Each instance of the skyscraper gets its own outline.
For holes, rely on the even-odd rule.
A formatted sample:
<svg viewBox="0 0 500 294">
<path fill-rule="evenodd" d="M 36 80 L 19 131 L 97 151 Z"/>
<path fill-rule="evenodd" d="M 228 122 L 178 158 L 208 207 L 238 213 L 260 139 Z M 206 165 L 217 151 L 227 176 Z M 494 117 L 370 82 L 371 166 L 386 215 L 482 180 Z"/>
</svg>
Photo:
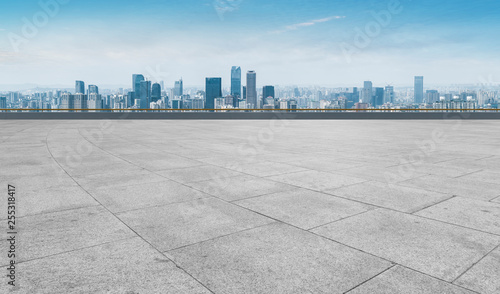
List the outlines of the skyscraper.
<svg viewBox="0 0 500 294">
<path fill-rule="evenodd" d="M 140 101 L 140 108 L 143 109 L 148 109 L 150 108 L 151 96 L 151 81 L 141 81 L 140 84 L 140 93 L 139 97 Z"/>
<path fill-rule="evenodd" d="M 272 97 L 274 100 L 275 96 L 275 87 L 273 86 L 264 86 L 263 89 L 263 98 L 265 98 Z"/>
<path fill-rule="evenodd" d="M 0 97 L 0 109 L 6 109 L 7 107 L 7 97 Z"/>
<path fill-rule="evenodd" d="M 152 85 L 152 89 L 151 100 L 152 102 L 156 102 L 161 99 L 161 85 L 157 83 L 155 83 Z"/>
<path fill-rule="evenodd" d="M 373 96 L 372 103 L 373 106 L 378 106 L 383 105 L 384 101 L 384 92 L 385 92 L 384 88 L 377 88 L 379 87 L 375 88 L 375 95 Z"/>
<path fill-rule="evenodd" d="M 246 91 L 247 87 L 245 86 L 241 87 L 243 88 L 242 93 L 242 99 L 246 101 L 246 97 L 247 89 Z"/>
<path fill-rule="evenodd" d="M 67 93 L 66 93 L 62 95 L 59 109 L 74 109 L 75 107 L 75 96 L 71 94 Z M 71 112 L 74 110 L 68 110 Z"/>
<path fill-rule="evenodd" d="M 75 86 L 75 94 L 85 94 L 85 85 L 83 81 L 76 81 Z"/>
<path fill-rule="evenodd" d="M 275 90 L 274 86 L 264 86 L 263 89 L 263 95 L 262 97 L 263 101 L 263 105 L 270 104 L 271 101 L 272 99 L 272 104 L 274 104 L 275 94 Z M 269 99 L 270 101 L 268 101 Z"/>
<path fill-rule="evenodd" d="M 247 107 L 250 108 L 256 108 L 258 107 L 257 100 L 256 77 L 256 72 L 254 71 L 248 71 L 247 74 L 247 86 L 246 91 L 247 91 L 246 95 Z"/>
<path fill-rule="evenodd" d="M 217 78 L 213 77 L 215 78 L 206 78 L 206 97 L 205 108 L 208 109 L 214 109 L 215 107 L 215 99 L 217 98 L 221 98 L 222 96 L 222 80 L 221 78 Z"/>
<path fill-rule="evenodd" d="M 174 90 L 173 96 L 177 97 L 183 96 L 183 82 L 182 77 L 179 81 L 175 81 Z"/>
<path fill-rule="evenodd" d="M 233 106 L 236 107 L 238 106 L 238 100 L 242 97 L 241 92 L 241 68 L 236 66 L 233 66 L 231 70 L 231 94 L 233 97 Z"/>
<path fill-rule="evenodd" d="M 81 95 L 80 93 L 74 95 L 74 109 L 88 109 L 88 96 L 82 93 Z"/>
<path fill-rule="evenodd" d="M 361 99 L 361 103 L 370 103 L 372 102 L 373 90 L 373 86 L 371 81 L 365 81 L 364 83 L 364 87 L 362 91 Z"/>
<path fill-rule="evenodd" d="M 415 76 L 414 91 L 414 103 L 416 104 L 420 104 L 423 102 L 424 96 L 424 77 L 422 76 Z"/>
<path fill-rule="evenodd" d="M 139 99 L 140 95 L 140 88 L 141 82 L 145 80 L 144 76 L 141 74 L 133 74 L 133 79 L 132 83 L 135 99 Z"/>
<path fill-rule="evenodd" d="M 88 95 L 88 108 L 91 109 L 102 109 L 103 103 L 101 94 L 93 93 Z"/>
<path fill-rule="evenodd" d="M 88 93 L 87 93 L 88 95 L 95 94 L 99 94 L 98 86 L 94 85 L 89 85 L 88 88 Z"/>
<path fill-rule="evenodd" d="M 132 80 L 133 87 L 133 91 L 137 93 L 140 91 L 140 83 L 145 80 L 144 76 L 141 74 L 133 74 L 133 82 Z"/>
<path fill-rule="evenodd" d="M 386 86 L 385 89 L 384 99 L 384 103 L 387 103 L 394 104 L 394 87 L 392 86 Z"/>
</svg>

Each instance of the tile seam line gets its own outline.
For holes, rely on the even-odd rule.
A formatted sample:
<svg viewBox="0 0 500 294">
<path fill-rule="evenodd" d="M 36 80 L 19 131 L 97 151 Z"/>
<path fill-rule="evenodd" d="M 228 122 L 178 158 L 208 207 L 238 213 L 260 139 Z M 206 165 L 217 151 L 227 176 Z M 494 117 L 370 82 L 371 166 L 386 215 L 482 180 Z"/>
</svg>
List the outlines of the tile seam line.
<svg viewBox="0 0 500 294">
<path fill-rule="evenodd" d="M 171 261 L 180 269 L 198 283 L 210 292 L 215 294 L 213 291 L 200 281 L 164 254 L 158 249 L 140 235 L 128 225 L 124 221 L 111 211 L 99 201 L 90 193 L 85 189 L 65 170 L 53 156 L 48 145 L 48 140 L 50 133 L 56 128 L 52 128 L 47 134 L 46 139 L 46 146 L 49 153 L 53 159 L 66 174 L 91 197 L 104 208 L 120 222 L 128 228 L 137 236 L 145 242 L 152 248 L 166 258 Z M 99 148 L 99 147 L 92 143 L 82 136 L 79 128 L 78 131 L 79 135 L 90 143 Z"/>
<path fill-rule="evenodd" d="M 434 206 L 438 205 L 453 199 L 459 196 L 455 195 L 451 195 L 453 196 L 448 197 L 437 202 L 426 206 L 415 211 L 409 212 L 409 214 L 416 215 L 416 214 Z"/>
<path fill-rule="evenodd" d="M 414 271 L 419 273 L 428 277 L 430 277 L 445 283 L 449 285 L 455 286 L 465 290 L 473 292 L 473 293 L 482 294 L 482 293 L 464 287 L 456 284 L 453 284 L 453 282 L 447 281 L 441 278 L 437 277 L 434 276 L 427 273 L 423 272 L 419 270 L 414 269 L 408 266 L 400 264 L 398 264 L 398 266 Z"/>
<path fill-rule="evenodd" d="M 66 254 L 84 250 L 104 245 L 109 244 L 135 239 L 135 238 L 139 239 L 139 237 L 137 236 L 130 236 L 130 237 L 119 239 L 114 240 L 101 243 L 88 246 L 74 249 L 57 253 L 47 255 L 25 260 L 18 262 L 16 260 L 16 264 L 28 263 L 29 262 L 40 260 Z M 4 266 L 8 266 L 6 265 L 2 265 L 2 267 Z"/>
<path fill-rule="evenodd" d="M 482 257 L 470 266 L 457 277 L 450 283 L 454 283 L 453 284 L 469 271 L 475 266 L 483 260 L 489 255 L 499 248 L 500 248 L 500 244 L 498 244 L 498 245 L 488 252 Z"/>
<path fill-rule="evenodd" d="M 497 234 L 485 231 L 478 229 L 465 226 L 453 223 L 447 222 L 442 220 L 430 218 L 425 216 L 418 215 L 408 212 L 401 211 L 391 208 L 389 208 L 373 204 L 362 202 L 358 200 L 352 200 L 348 198 L 342 196 L 338 196 L 333 194 L 328 194 L 328 195 L 343 199 L 361 203 L 361 204 L 370 205 L 377 208 L 377 209 L 372 209 L 365 212 L 373 211 L 379 209 L 386 210 L 393 212 L 405 214 L 405 215 L 417 217 L 437 222 L 442 223 L 456 227 L 458 227 L 475 231 L 494 236 L 500 236 L 500 234 Z M 455 195 L 451 197 L 440 202 L 441 203 L 460 196 Z"/>
<path fill-rule="evenodd" d="M 297 226 L 269 216 L 265 215 L 261 213 L 245 207 L 235 204 L 236 205 L 242 208 L 246 209 L 255 213 L 269 218 L 274 220 L 278 223 L 280 223 L 294 228 L 304 232 L 307 233 L 312 234 L 320 238 L 325 239 L 344 246 L 363 253 L 380 259 L 391 263 L 395 263 L 395 262 L 368 252 L 366 252 L 362 250 L 349 245 L 345 244 L 333 239 L 323 236 L 311 231 L 301 228 Z"/>
<path fill-rule="evenodd" d="M 55 214 L 58 213 L 62 213 L 71 211 L 90 208 L 97 207 L 101 206 L 101 204 L 97 203 L 96 204 L 78 207 L 71 208 L 60 210 L 52 211 L 48 211 L 35 214 L 20 216 L 22 217 L 17 217 L 17 219 L 22 219 L 32 217 L 37 217 L 45 215 Z M 8 220 L 6 219 L 1 219 L 4 220 Z"/>
<path fill-rule="evenodd" d="M 170 252 L 201 244 L 217 240 L 217 239 L 227 237 L 241 233 L 253 230 L 272 225 L 278 223 L 278 222 L 274 220 L 270 220 L 270 222 L 265 224 L 260 225 L 250 228 L 248 228 L 240 230 L 230 233 L 224 235 L 218 236 L 204 240 L 203 240 L 193 243 L 185 245 L 163 251 L 164 253 L 168 254 L 168 252 Z"/>
<path fill-rule="evenodd" d="M 481 172 L 485 170 L 483 169 L 478 170 L 473 172 L 466 173 L 466 174 L 455 177 L 453 178 L 457 179 L 461 179 L 460 178 L 475 174 Z"/>
<path fill-rule="evenodd" d="M 143 207 L 130 209 L 121 211 L 117 211 L 114 213 L 118 215 L 132 212 L 136 212 L 142 210 L 146 210 L 174 205 L 182 204 L 211 198 L 216 198 L 213 196 L 205 193 L 207 197 L 201 197 L 189 200 L 173 202 L 171 203 L 161 204 Z"/>
<path fill-rule="evenodd" d="M 390 270 L 398 265 L 399 264 L 393 263 L 392 265 L 379 273 L 364 281 L 348 290 L 343 292 L 343 294 L 347 294 L 357 288 L 365 284 L 379 276 Z"/>
<path fill-rule="evenodd" d="M 288 185 L 307 190 L 314 192 L 321 193 L 326 195 L 351 201 L 366 205 L 372 206 L 378 208 L 387 210 L 408 215 L 422 218 L 442 223 L 454 226 L 472 230 L 483 233 L 496 236 L 500 236 L 499 234 L 492 233 L 469 227 L 447 222 L 442 220 L 434 219 L 414 214 L 409 212 L 405 212 L 390 208 L 385 207 L 378 205 L 368 203 L 348 198 L 334 194 L 333 195 L 334 191 L 330 192 L 327 190 L 321 191 L 294 185 L 292 184 L 286 184 Z M 373 181 L 369 180 L 364 182 L 347 185 L 338 188 L 332 189 L 334 190 L 338 189 L 366 183 Z M 447 194 L 440 192 L 421 189 L 428 192 L 439 193 L 445 195 Z M 454 195 L 440 202 L 446 201 L 458 196 L 460 195 Z M 270 194 L 255 196 L 256 197 L 260 197 L 275 193 L 269 193 Z M 239 200 L 235 200 L 229 203 L 237 204 L 235 202 L 239 201 Z M 413 187 L 401 186 L 408 188 L 415 188 Z M 372 209 L 368 211 L 372 211 L 376 209 Z M 275 181 L 279 183 L 284 183 L 282 182 Z M 494 200 L 500 197 L 495 198 L 491 200 Z M 276 180 L 268 179 L 274 181 Z M 211 196 L 218 197 L 213 195 Z M 275 192 L 276 193 L 280 192 Z M 241 199 L 242 200 L 246 199 Z"/>
<path fill-rule="evenodd" d="M 364 214 L 370 211 L 380 209 L 375 207 L 352 215 L 336 220 L 320 225 L 310 228 L 306 229 L 307 231 L 311 231 L 320 227 L 328 225 L 341 221 L 354 217 Z"/>
</svg>

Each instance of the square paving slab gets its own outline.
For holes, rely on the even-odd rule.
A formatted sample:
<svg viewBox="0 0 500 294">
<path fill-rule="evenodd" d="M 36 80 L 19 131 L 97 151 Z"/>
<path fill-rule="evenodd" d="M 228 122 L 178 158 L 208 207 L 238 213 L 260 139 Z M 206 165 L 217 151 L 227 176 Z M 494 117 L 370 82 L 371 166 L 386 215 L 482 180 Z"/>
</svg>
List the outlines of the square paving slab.
<svg viewBox="0 0 500 294">
<path fill-rule="evenodd" d="M 234 202 L 236 204 L 248 208 L 252 210 L 306 230 L 331 222 L 373 209 L 372 206 L 360 203 L 305 189 L 296 189 L 296 190 L 281 192 L 243 200 Z"/>
<path fill-rule="evenodd" d="M 235 206 L 215 198 L 206 198 L 187 202 L 131 211 L 118 214 L 118 217 L 161 251 L 165 251 L 218 237 L 251 228 L 274 222 L 272 219 L 257 214 L 240 207 Z"/>
<path fill-rule="evenodd" d="M 295 293 L 299 294 L 306 293 L 329 294 L 342 293 L 388 268 L 391 263 L 381 259 L 325 239 L 305 231 L 282 224 L 274 224 L 242 232 L 168 252 L 175 262 L 192 274 L 196 278 L 216 293 L 230 294 L 235 293 L 273 293 L 282 294 Z"/>
<path fill-rule="evenodd" d="M 418 215 L 459 225 L 466 227 L 471 228 L 490 233 L 500 235 L 500 204 L 494 204 L 490 202 L 478 200 L 459 197 L 455 197 L 416 213 Z"/>
<path fill-rule="evenodd" d="M 313 232 L 342 243 L 422 272 L 447 281 L 452 281 L 487 254 L 491 250 L 500 244 L 500 237 L 477 231 L 397 212 L 378 209 L 314 229 Z"/>
<path fill-rule="evenodd" d="M 500 293 L 500 248 L 498 248 L 491 253 L 470 269 L 457 280 L 456 279 L 455 284 L 474 290 L 480 293 L 491 294 Z"/>
<path fill-rule="evenodd" d="M 424 274 L 399 266 L 395 266 L 347 293 L 348 294 L 431 294 L 474 294 L 474 292 L 452 284 L 440 280 Z"/>
<path fill-rule="evenodd" d="M 370 181 L 337 189 L 324 191 L 327 193 L 338 196 L 382 207 L 396 210 L 404 212 L 414 212 L 449 198 L 451 198 L 451 195 L 429 191 L 423 189 L 406 187 L 391 183 Z"/>
<path fill-rule="evenodd" d="M 208 290 L 165 257 L 139 238 L 108 243 L 80 250 L 52 256 L 23 263 L 18 265 L 18 275 L 19 287 L 14 291 L 5 283 L 0 284 L 0 293 L 49 293 L 53 294 L 86 293 L 122 293 L 126 294 L 139 293 L 166 294 L 211 294 Z"/>
</svg>

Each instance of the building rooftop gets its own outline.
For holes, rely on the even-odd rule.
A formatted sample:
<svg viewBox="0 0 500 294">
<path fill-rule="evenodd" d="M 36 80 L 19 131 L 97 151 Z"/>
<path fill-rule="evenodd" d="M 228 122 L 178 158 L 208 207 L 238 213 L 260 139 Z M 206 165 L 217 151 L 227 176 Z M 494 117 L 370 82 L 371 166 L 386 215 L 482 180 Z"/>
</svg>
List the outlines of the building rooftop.
<svg viewBox="0 0 500 294">
<path fill-rule="evenodd" d="M 13 293 L 302 293 L 347 293 L 352 294 L 395 293 L 500 293 L 500 121 L 371 121 L 347 120 L 287 121 L 283 120 L 237 121 L 166 120 L 142 121 L 11 120 L 0 122 L 1 193 L 7 195 L 7 185 L 16 186 L 16 284 Z M 7 198 L 3 196 L 1 214 L 5 233 L 7 222 Z M 7 267 L 8 242 L 2 242 L 1 265 Z M 3 274 L 0 293 L 12 290 Z"/>
</svg>

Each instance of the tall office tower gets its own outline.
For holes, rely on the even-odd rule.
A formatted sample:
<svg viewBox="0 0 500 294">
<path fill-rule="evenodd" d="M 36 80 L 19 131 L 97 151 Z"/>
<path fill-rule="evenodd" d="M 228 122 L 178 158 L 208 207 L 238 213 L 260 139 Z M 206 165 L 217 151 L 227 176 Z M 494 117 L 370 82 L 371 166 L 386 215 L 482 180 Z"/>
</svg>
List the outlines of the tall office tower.
<svg viewBox="0 0 500 294">
<path fill-rule="evenodd" d="M 143 109 L 148 109 L 150 108 L 151 96 L 151 81 L 141 81 L 140 86 L 140 94 L 138 98 L 140 99 L 140 108 Z"/>
<path fill-rule="evenodd" d="M 394 87 L 392 86 L 386 86 L 385 89 L 384 99 L 384 103 L 387 103 L 394 104 L 394 100 L 395 96 L 394 91 Z"/>
<path fill-rule="evenodd" d="M 215 107 L 215 99 L 217 98 L 221 98 L 222 96 L 222 79 L 220 78 L 206 78 L 206 96 L 205 109 L 214 109 Z"/>
<path fill-rule="evenodd" d="M 264 86 L 263 89 L 263 98 L 265 98 L 272 97 L 274 100 L 275 96 L 275 87 L 273 86 Z"/>
<path fill-rule="evenodd" d="M 125 107 L 128 108 L 133 106 L 134 104 L 135 96 L 135 92 L 131 91 L 129 92 L 128 93 L 126 99 L 126 103 Z"/>
<path fill-rule="evenodd" d="M 436 90 L 427 90 L 426 93 L 426 97 L 425 102 L 428 104 L 432 104 L 440 101 L 440 95 L 438 91 Z"/>
<path fill-rule="evenodd" d="M 88 96 L 84 94 L 75 94 L 74 97 L 74 108 L 77 109 L 88 109 Z"/>
<path fill-rule="evenodd" d="M 63 94 L 62 94 L 61 98 L 60 107 L 58 108 L 63 109 L 74 109 L 75 107 L 75 96 L 71 94 L 67 93 Z M 68 110 L 71 111 L 73 110 Z"/>
<path fill-rule="evenodd" d="M 264 86 L 263 89 L 263 97 L 262 95 L 263 102 L 262 104 L 264 105 L 269 104 L 274 104 L 275 94 L 275 90 L 274 86 Z M 272 103 L 271 102 L 272 100 Z"/>
<path fill-rule="evenodd" d="M 183 82 L 182 77 L 179 81 L 175 81 L 174 90 L 173 96 L 178 97 L 183 95 Z"/>
<path fill-rule="evenodd" d="M 103 107 L 103 102 L 102 97 L 100 94 L 96 93 L 93 93 L 88 95 L 88 109 L 102 109 Z"/>
<path fill-rule="evenodd" d="M 0 97 L 0 109 L 6 109 L 7 107 L 7 97 Z"/>
<path fill-rule="evenodd" d="M 164 80 L 160 81 L 161 90 L 164 91 L 165 89 L 164 85 L 164 81 L 162 81 Z"/>
<path fill-rule="evenodd" d="M 422 76 L 415 76 L 414 89 L 414 103 L 416 104 L 420 104 L 423 102 L 424 96 L 424 77 Z"/>
<path fill-rule="evenodd" d="M 246 101 L 246 100 L 247 95 L 246 97 L 247 91 L 246 89 L 248 88 L 245 86 L 243 86 L 242 89 L 243 89 L 242 92 L 242 99 Z"/>
<path fill-rule="evenodd" d="M 98 86 L 94 85 L 89 85 L 88 88 L 88 93 L 87 93 L 88 95 L 95 94 L 99 94 Z"/>
<path fill-rule="evenodd" d="M 233 97 L 233 106 L 236 107 L 238 106 L 238 100 L 242 97 L 241 92 L 241 68 L 236 66 L 233 66 L 231 70 L 231 94 Z"/>
<path fill-rule="evenodd" d="M 379 87 L 375 88 L 375 94 L 373 97 L 372 101 L 372 105 L 376 107 L 377 106 L 383 105 L 384 101 L 384 92 L 385 92 L 384 88 L 380 88 Z"/>
<path fill-rule="evenodd" d="M 365 81 L 364 83 L 364 87 L 362 91 L 361 99 L 361 103 L 371 103 L 373 94 L 373 86 L 371 81 Z"/>
<path fill-rule="evenodd" d="M 132 80 L 133 92 L 135 92 L 135 96 L 137 100 L 140 95 L 140 86 L 141 82 L 145 80 L 144 76 L 141 74 L 133 74 Z"/>
<path fill-rule="evenodd" d="M 247 91 L 246 95 L 246 99 L 248 108 L 258 108 L 257 99 L 256 76 L 256 72 L 254 71 L 248 71 L 247 74 L 247 87 L 246 91 Z"/>
<path fill-rule="evenodd" d="M 85 85 L 83 81 L 76 81 L 75 86 L 75 94 L 85 94 Z"/>
<path fill-rule="evenodd" d="M 155 83 L 152 85 L 152 89 L 151 100 L 152 102 L 156 102 L 161 99 L 161 85 L 157 83 Z"/>
</svg>

